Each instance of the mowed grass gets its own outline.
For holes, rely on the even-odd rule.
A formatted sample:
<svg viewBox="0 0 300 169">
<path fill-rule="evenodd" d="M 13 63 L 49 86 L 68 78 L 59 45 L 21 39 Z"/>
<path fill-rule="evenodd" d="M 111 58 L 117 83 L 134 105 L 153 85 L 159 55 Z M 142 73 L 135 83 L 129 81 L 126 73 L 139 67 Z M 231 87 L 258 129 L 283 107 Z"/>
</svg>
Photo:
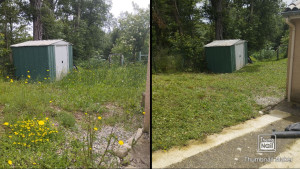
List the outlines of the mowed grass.
<svg viewBox="0 0 300 169">
<path fill-rule="evenodd" d="M 257 62 L 253 64 L 249 64 L 240 70 L 230 74 L 185 73 L 173 74 L 166 74 L 152 75 L 152 132 L 152 151 L 169 149 L 173 146 L 182 146 L 187 144 L 189 140 L 195 139 L 200 140 L 205 140 L 206 136 L 222 131 L 223 128 L 234 125 L 252 118 L 258 116 L 258 111 L 264 107 L 257 104 L 255 99 L 259 97 L 267 97 L 284 98 L 286 86 L 286 81 L 287 59 L 278 61 L 266 62 Z"/>
<path fill-rule="evenodd" d="M 87 144 L 75 135 L 82 136 L 87 132 L 100 133 L 102 126 L 106 125 L 122 127 L 128 130 L 134 131 L 139 127 L 141 127 L 143 115 L 143 109 L 140 104 L 146 84 L 146 65 L 140 64 L 133 64 L 122 67 L 105 65 L 88 69 L 81 67 L 77 70 L 70 73 L 60 81 L 51 82 L 43 81 L 40 82 L 29 79 L 27 84 L 25 80 L 14 80 L 10 82 L 11 77 L 5 78 L 0 78 L 0 168 L 16 167 L 27 168 L 65 168 L 69 167 L 74 168 L 97 168 L 115 167 L 119 165 L 102 164 L 100 165 L 94 161 L 89 161 L 90 157 L 87 152 L 93 149 L 88 149 Z M 45 142 L 36 146 L 28 147 L 28 143 L 22 142 L 18 145 L 19 136 L 25 132 L 35 132 L 33 126 L 25 126 L 16 132 L 11 130 L 13 126 L 19 123 L 26 123 L 32 120 L 45 121 L 49 120 L 49 128 L 58 131 L 51 139 L 46 141 L 40 135 L 38 142 Z M 20 138 L 24 140 L 32 136 L 25 134 Z M 102 154 L 93 154 L 94 159 L 101 157 Z M 96 126 L 90 126 L 97 123 L 90 123 L 94 120 L 100 123 Z M 113 105 L 118 111 L 108 109 Z M 40 131 L 39 126 L 35 130 Z"/>
</svg>

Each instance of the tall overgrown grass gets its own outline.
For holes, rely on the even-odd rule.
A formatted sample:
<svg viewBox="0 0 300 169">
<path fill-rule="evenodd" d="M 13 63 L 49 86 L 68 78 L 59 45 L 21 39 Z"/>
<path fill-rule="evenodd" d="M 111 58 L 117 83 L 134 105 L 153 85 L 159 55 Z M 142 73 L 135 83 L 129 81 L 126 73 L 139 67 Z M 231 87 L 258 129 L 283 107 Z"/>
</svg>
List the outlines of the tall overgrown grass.
<svg viewBox="0 0 300 169">
<path fill-rule="evenodd" d="M 62 168 L 71 167 L 116 167 L 119 165 L 110 164 L 106 164 L 107 159 L 101 158 L 101 163 L 95 161 L 97 157 L 104 157 L 104 155 L 95 153 L 92 147 L 96 133 L 101 132 L 102 125 L 112 125 L 121 124 L 126 130 L 133 126 L 131 120 L 142 117 L 142 108 L 140 103 L 146 84 L 146 64 L 129 64 L 122 67 L 103 63 L 91 65 L 86 62 L 78 66 L 78 70 L 74 70 L 61 80 L 52 82 L 50 80 L 40 81 L 36 81 L 28 77 L 28 80 L 17 80 L 10 77 L 0 77 L 0 168 L 17 167 L 30 168 L 34 167 L 43 168 L 53 168 L 58 167 Z M 35 119 L 49 119 L 49 122 L 57 129 L 56 138 L 51 141 L 42 144 L 33 149 L 26 147 L 15 146 L 11 140 L 9 134 L 13 133 L 11 126 L 21 121 L 27 122 Z M 104 113 L 107 112 L 107 105 L 114 105 L 121 109 L 122 113 L 115 113 L 104 118 Z M 80 130 L 79 135 L 86 135 L 83 137 L 88 138 L 88 144 L 76 137 L 69 138 L 71 132 L 77 132 Z M 119 140 L 113 133 L 107 138 L 112 145 Z M 115 158 L 111 151 L 107 150 L 104 154 L 111 153 L 111 157 Z M 95 120 L 102 120 L 97 126 Z M 76 114 L 80 116 L 78 121 Z M 26 135 L 24 139 L 31 136 Z M 88 116 L 88 120 L 83 120 Z M 31 132 L 26 130 L 27 134 Z"/>
</svg>

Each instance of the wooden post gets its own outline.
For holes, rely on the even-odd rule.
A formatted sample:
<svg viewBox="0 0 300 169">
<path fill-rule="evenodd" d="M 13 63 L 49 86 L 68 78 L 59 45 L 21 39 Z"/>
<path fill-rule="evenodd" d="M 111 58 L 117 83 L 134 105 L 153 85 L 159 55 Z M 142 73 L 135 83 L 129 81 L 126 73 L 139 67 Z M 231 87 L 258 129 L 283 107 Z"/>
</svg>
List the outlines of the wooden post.
<svg viewBox="0 0 300 169">
<path fill-rule="evenodd" d="M 277 50 L 277 60 L 279 60 L 279 53 L 280 45 Z"/>
<path fill-rule="evenodd" d="M 139 62 L 141 62 L 141 55 L 142 55 L 140 50 L 139 55 Z"/>
<path fill-rule="evenodd" d="M 124 62 L 124 58 L 123 53 L 120 57 L 120 65 L 123 66 Z"/>
<path fill-rule="evenodd" d="M 148 133 L 150 133 L 150 118 L 151 114 L 150 109 L 150 45 L 149 48 L 148 62 L 147 67 L 147 78 L 146 85 L 145 102 L 145 108 L 144 123 L 143 132 Z"/>
</svg>

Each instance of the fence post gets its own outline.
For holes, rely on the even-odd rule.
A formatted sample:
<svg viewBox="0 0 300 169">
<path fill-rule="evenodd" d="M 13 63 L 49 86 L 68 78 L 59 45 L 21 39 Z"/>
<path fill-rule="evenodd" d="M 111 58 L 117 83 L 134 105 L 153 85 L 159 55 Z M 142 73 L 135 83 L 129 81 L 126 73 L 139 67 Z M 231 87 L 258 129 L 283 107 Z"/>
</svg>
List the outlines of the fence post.
<svg viewBox="0 0 300 169">
<path fill-rule="evenodd" d="M 124 62 L 124 56 L 123 55 L 124 54 L 120 55 L 120 65 L 123 66 Z"/>
<path fill-rule="evenodd" d="M 279 53 L 280 45 L 277 49 L 277 60 L 279 60 Z"/>
<path fill-rule="evenodd" d="M 108 59 L 109 63 L 109 67 L 111 64 L 111 55 L 110 53 Z"/>
<path fill-rule="evenodd" d="M 141 61 L 141 51 L 139 51 L 139 61 Z"/>
</svg>

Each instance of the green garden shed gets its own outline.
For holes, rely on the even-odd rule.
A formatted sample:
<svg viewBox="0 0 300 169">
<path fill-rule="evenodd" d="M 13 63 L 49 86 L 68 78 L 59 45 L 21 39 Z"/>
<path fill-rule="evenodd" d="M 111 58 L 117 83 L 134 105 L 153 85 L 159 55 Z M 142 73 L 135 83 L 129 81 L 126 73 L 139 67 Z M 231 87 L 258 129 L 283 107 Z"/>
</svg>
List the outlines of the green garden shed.
<svg viewBox="0 0 300 169">
<path fill-rule="evenodd" d="M 205 48 L 205 52 L 207 64 L 209 71 L 216 73 L 230 73 L 240 69 L 247 64 L 248 60 L 247 49 L 247 41 L 238 39 L 233 39 L 235 40 L 216 40 L 204 46 Z"/>
<path fill-rule="evenodd" d="M 63 78 L 73 67 L 73 56 L 72 45 L 69 43 L 60 39 L 56 40 L 47 40 L 29 41 L 17 44 L 11 45 L 13 59 L 13 63 L 15 68 L 15 74 L 17 78 L 26 78 L 29 74 L 32 79 L 42 79 L 49 78 L 52 80 L 59 80 Z"/>
</svg>

